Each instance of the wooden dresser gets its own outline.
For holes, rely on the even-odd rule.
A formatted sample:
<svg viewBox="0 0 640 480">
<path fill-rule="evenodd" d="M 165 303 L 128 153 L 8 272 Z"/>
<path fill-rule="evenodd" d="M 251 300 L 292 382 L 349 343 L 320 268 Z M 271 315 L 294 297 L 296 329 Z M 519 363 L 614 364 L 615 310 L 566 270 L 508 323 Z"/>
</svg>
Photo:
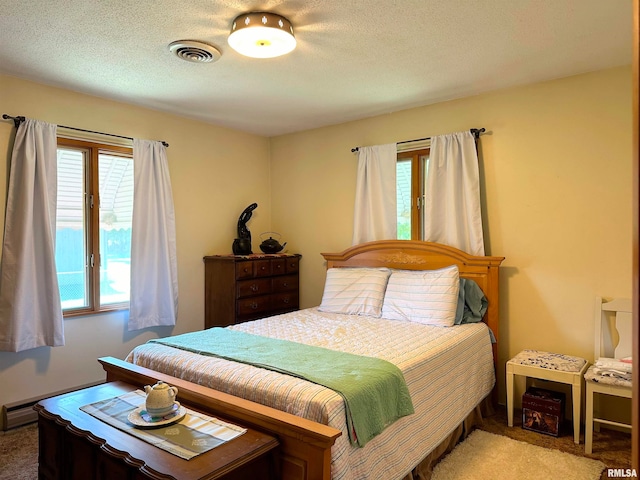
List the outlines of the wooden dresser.
<svg viewBox="0 0 640 480">
<path fill-rule="evenodd" d="M 252 254 L 250 255 L 217 255 L 204 257 L 205 269 L 205 328 L 216 326 L 225 326 L 296 310 L 299 308 L 299 265 L 301 254 Z"/>
</svg>

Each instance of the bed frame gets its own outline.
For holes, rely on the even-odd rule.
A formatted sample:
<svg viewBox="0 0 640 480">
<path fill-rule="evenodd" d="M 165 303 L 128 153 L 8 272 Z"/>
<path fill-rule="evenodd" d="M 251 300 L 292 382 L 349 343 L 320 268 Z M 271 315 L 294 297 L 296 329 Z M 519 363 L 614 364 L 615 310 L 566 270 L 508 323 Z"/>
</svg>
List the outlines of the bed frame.
<svg viewBox="0 0 640 480">
<path fill-rule="evenodd" d="M 110 357 L 98 359 L 106 372 L 107 381 L 123 381 L 139 387 L 155 383 L 158 379 L 177 386 L 183 403 L 189 406 L 243 425 L 272 434 L 279 439 L 280 472 L 278 477 L 287 480 L 331 480 L 331 448 L 341 432 L 337 429 L 298 417 L 272 408 Z M 499 340 L 499 267 L 504 257 L 473 256 L 451 247 L 433 243 L 416 241 L 386 240 L 366 243 L 352 247 L 340 253 L 323 253 L 328 268 L 363 266 L 418 270 L 430 270 L 458 264 L 461 277 L 474 279 L 484 292 L 489 302 L 488 309 L 484 320 Z M 497 344 L 493 345 L 494 365 L 497 357 Z"/>
</svg>

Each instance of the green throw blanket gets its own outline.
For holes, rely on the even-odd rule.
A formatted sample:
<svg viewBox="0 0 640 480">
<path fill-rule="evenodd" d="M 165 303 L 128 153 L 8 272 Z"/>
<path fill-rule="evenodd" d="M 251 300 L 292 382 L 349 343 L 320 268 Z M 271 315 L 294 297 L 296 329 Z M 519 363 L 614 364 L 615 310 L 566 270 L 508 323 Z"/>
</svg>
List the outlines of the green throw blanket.
<svg viewBox="0 0 640 480">
<path fill-rule="evenodd" d="M 329 388 L 340 394 L 345 401 L 350 442 L 361 447 L 396 420 L 414 412 L 409 392 L 402 373 L 396 366 L 384 360 L 341 352 L 279 339 L 274 339 L 223 328 L 213 328 L 206 330 L 150 341 L 201 354 L 213 356 L 248 364 L 298 377 Z"/>
</svg>

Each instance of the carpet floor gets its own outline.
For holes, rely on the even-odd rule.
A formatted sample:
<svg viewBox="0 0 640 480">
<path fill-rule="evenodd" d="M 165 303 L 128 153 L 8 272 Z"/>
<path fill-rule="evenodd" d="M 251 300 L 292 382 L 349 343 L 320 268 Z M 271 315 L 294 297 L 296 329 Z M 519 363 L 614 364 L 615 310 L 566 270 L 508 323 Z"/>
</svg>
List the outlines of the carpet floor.
<svg viewBox="0 0 640 480">
<path fill-rule="evenodd" d="M 572 480 L 599 480 L 606 466 L 601 461 L 574 455 L 554 449 L 545 448 L 480 430 L 475 430 L 448 455 L 437 464 L 434 470 L 432 480 L 514 479 L 523 480 L 537 480 L 541 478 Z"/>
<path fill-rule="evenodd" d="M 602 428 L 600 432 L 594 432 L 593 445 L 593 453 L 589 455 L 585 454 L 584 437 L 584 428 L 583 426 L 579 444 L 574 443 L 571 423 L 567 422 L 564 426 L 559 437 L 555 437 L 523 429 L 521 411 L 514 412 L 514 427 L 507 427 L 507 419 L 506 408 L 502 407 L 493 415 L 484 419 L 483 424 L 479 428 L 485 431 L 506 436 L 513 439 L 523 441 L 538 446 L 558 450 L 575 455 L 603 461 L 607 468 L 631 468 L 631 433 L 624 432 Z M 607 479 L 606 470 L 602 474 L 601 479 Z"/>
<path fill-rule="evenodd" d="M 33 423 L 28 425 L 3 432 L 0 432 L 0 480 L 33 480 L 38 478 L 38 439 L 37 424 Z"/>
<path fill-rule="evenodd" d="M 631 435 L 627 433 L 604 429 L 600 432 L 594 432 L 594 450 L 592 455 L 585 455 L 584 450 L 584 440 L 583 435 L 579 445 L 574 444 L 571 429 L 566 427 L 563 434 L 557 438 L 522 429 L 516 413 L 514 417 L 514 428 L 507 427 L 506 411 L 502 407 L 496 414 L 486 418 L 479 430 L 504 436 L 530 444 L 569 453 L 580 457 L 584 457 L 601 461 L 608 468 L 631 468 Z M 4 432 L 0 432 L 0 480 L 32 480 L 37 479 L 37 455 L 38 445 L 37 426 L 36 423 Z M 607 479 L 606 468 L 601 475 L 601 479 Z M 485 476 L 479 476 L 480 480 L 486 480 L 493 477 Z M 540 475 L 535 478 L 548 478 Z"/>
</svg>

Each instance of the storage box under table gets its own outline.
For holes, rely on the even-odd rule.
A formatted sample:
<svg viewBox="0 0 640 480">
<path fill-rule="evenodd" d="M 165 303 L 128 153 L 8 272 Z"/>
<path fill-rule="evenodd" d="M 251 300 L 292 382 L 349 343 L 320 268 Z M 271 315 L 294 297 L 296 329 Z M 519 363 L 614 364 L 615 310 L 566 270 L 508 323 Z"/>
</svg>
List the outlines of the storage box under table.
<svg viewBox="0 0 640 480">
<path fill-rule="evenodd" d="M 559 436 L 561 426 L 564 420 L 565 402 L 565 395 L 560 392 L 556 392 L 533 387 L 529 387 L 524 394 L 522 400 L 522 428 L 554 436 Z"/>
</svg>

